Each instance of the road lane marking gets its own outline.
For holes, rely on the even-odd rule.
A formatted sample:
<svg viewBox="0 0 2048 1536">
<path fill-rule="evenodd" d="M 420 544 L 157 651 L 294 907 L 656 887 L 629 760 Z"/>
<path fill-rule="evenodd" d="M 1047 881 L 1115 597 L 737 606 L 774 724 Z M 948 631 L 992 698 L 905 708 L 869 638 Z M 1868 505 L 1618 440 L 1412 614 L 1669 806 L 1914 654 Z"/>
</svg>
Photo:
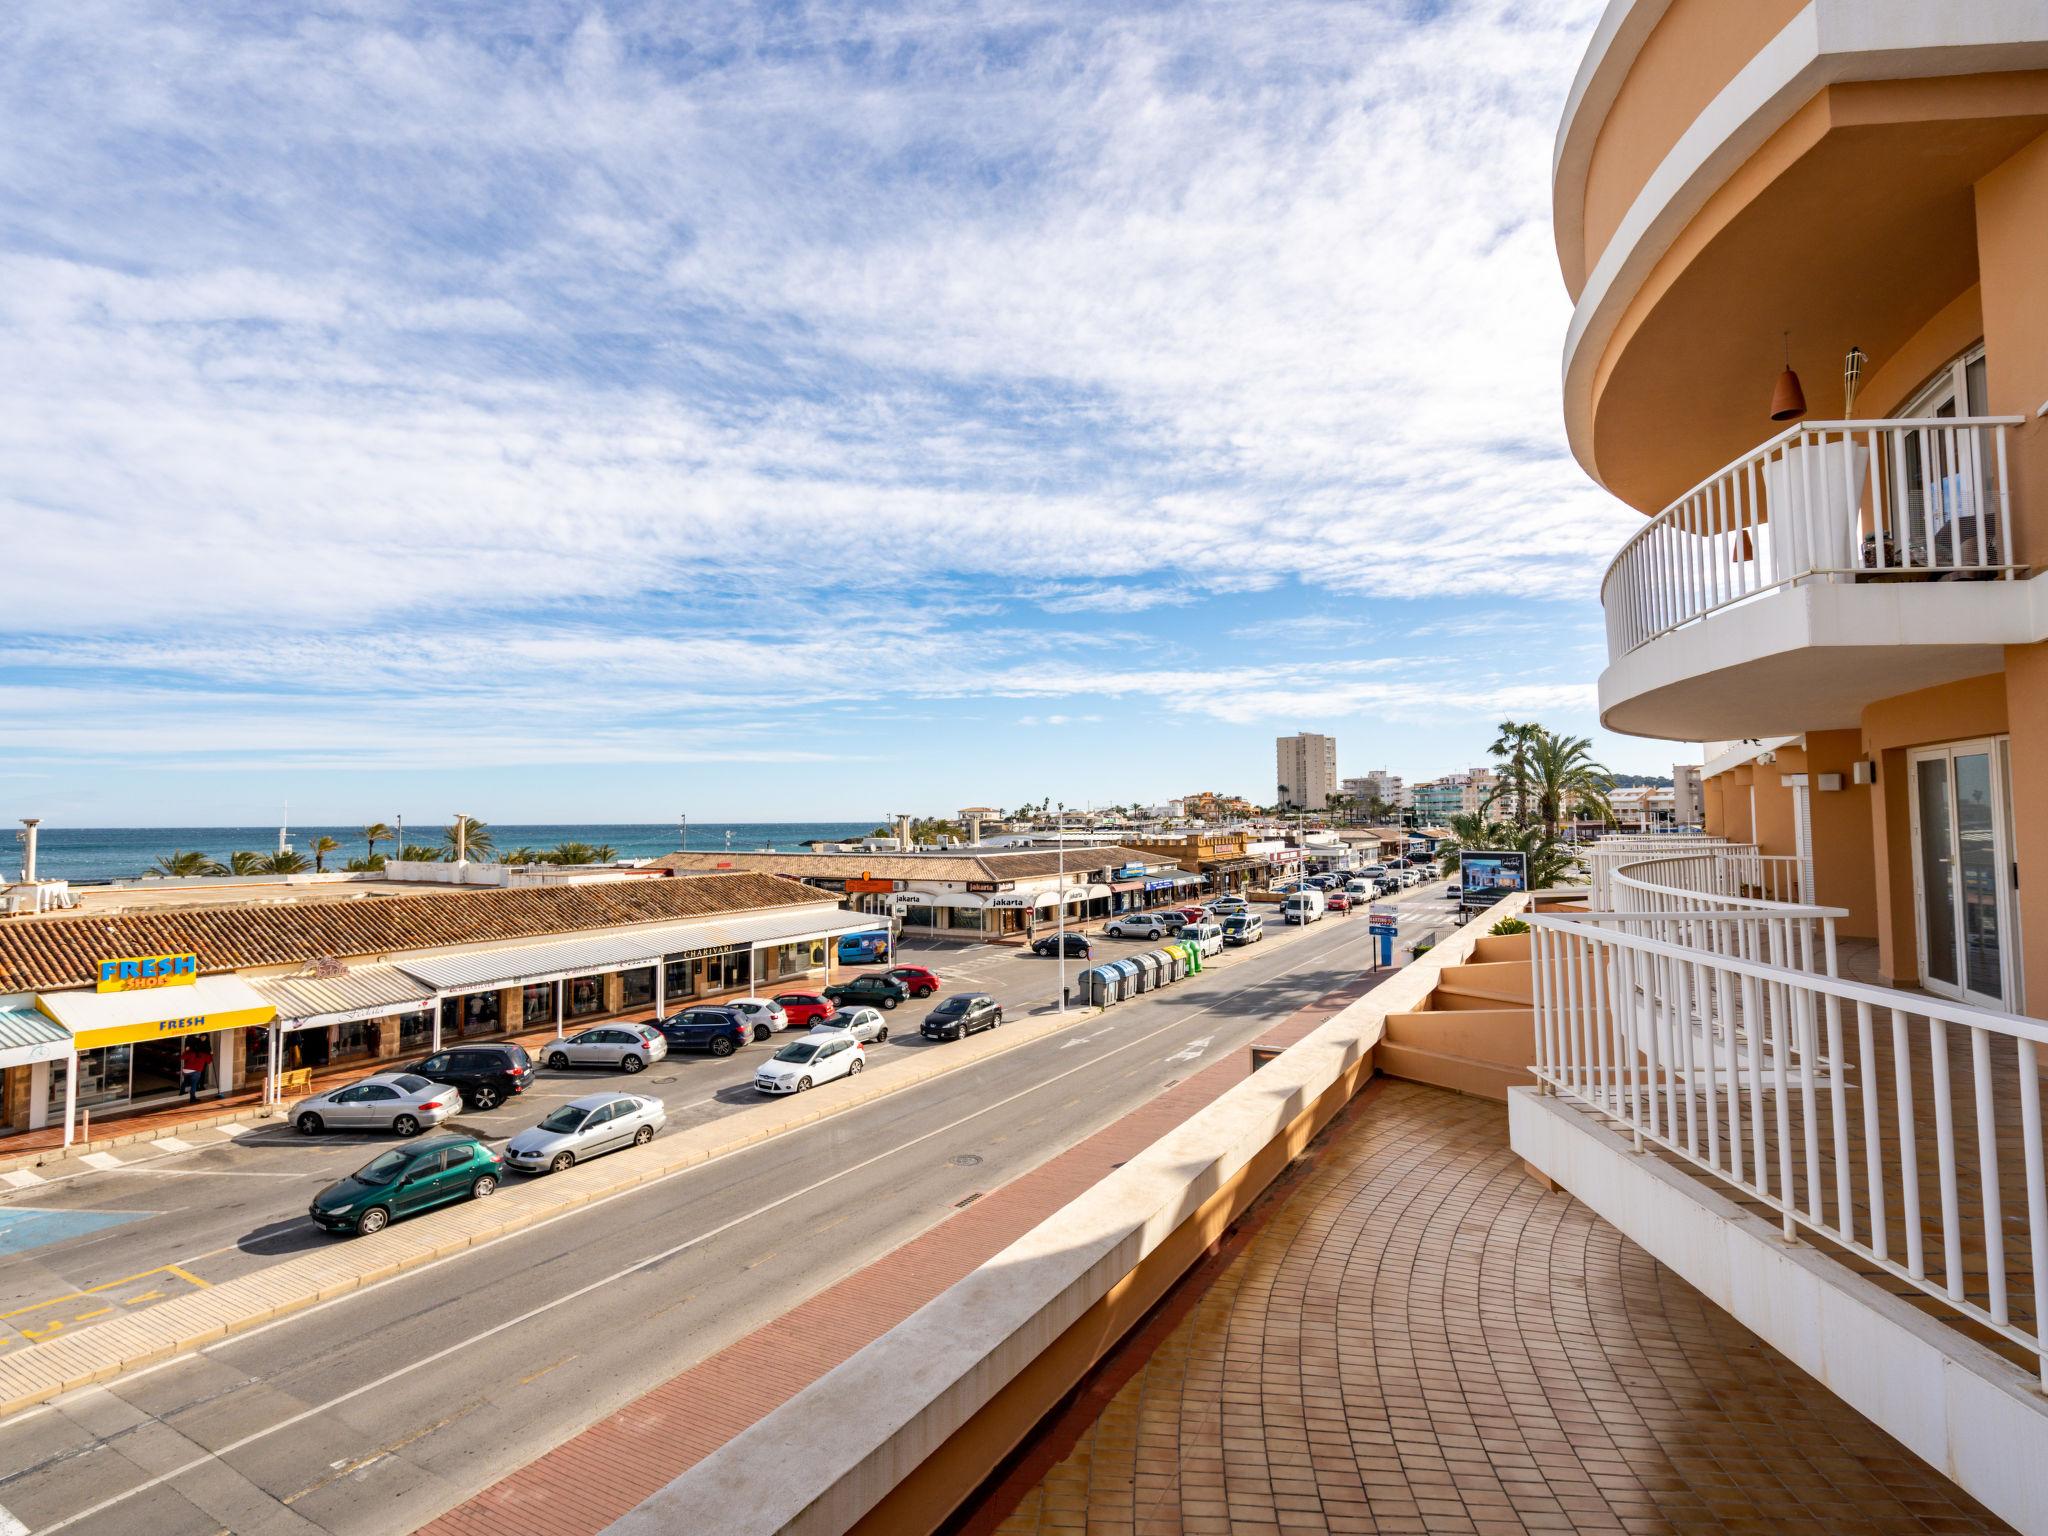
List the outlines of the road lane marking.
<svg viewBox="0 0 2048 1536">
<path fill-rule="evenodd" d="M 19 1189 L 35 1187 L 48 1181 L 42 1176 L 26 1170 L 15 1170 L 0 1175 L 0 1182 L 4 1182 L 13 1188 Z"/>
<path fill-rule="evenodd" d="M 0 1536 L 28 1536 L 29 1528 L 17 1518 L 4 1506 L 0 1506 Z"/>
<path fill-rule="evenodd" d="M 657 1253 L 399 1367 L 378 1378 L 194 1458 L 41 1529 L 35 1536 L 51 1536 L 216 1461 L 330 1411 L 600 1290 L 642 1270 L 654 1268 L 725 1233 L 927 1141 L 932 1140 L 1078 1073 L 1099 1070 L 1102 1059 L 1142 1045 L 1220 1006 L 1232 992 L 1109 1050 L 1103 1057 L 1084 1062 L 818 1180 Z M 637 1190 L 645 1190 L 718 1162 L 719 1157 L 619 1191 L 513 1233 L 471 1247 L 449 1258 L 468 1256 L 591 1210 Z M 204 1347 L 195 1354 L 246 1341 L 273 1328 L 299 1322 L 332 1305 L 365 1295 L 367 1287 Z M 1271 984 L 1318 955 L 1307 953 L 1254 985 Z M 410 1279 L 449 1261 L 442 1258 L 407 1272 Z M 123 1378 L 131 1380 L 174 1361 L 166 1361 Z M 10 1423 L 19 1423 L 28 1415 L 17 1415 Z"/>
<path fill-rule="evenodd" d="M 196 1289 L 209 1288 L 209 1283 L 173 1263 L 0 1312 L 0 1358 L 12 1346 L 46 1341 L 76 1326 L 83 1326 L 114 1313 L 119 1307 L 130 1307 L 166 1297 L 162 1282 L 165 1276 Z M 135 1294 L 115 1294 L 143 1282 L 153 1282 Z"/>
</svg>

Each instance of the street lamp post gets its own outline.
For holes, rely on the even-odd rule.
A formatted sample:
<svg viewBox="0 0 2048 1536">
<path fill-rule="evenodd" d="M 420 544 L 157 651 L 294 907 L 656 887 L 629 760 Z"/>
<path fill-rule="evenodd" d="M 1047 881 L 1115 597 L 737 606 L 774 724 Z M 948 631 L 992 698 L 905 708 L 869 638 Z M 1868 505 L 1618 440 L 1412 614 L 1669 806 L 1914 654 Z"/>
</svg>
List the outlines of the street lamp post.
<svg viewBox="0 0 2048 1536">
<path fill-rule="evenodd" d="M 679 813 L 679 850 L 687 851 L 687 813 Z"/>
<path fill-rule="evenodd" d="M 1059 820 L 1056 838 L 1058 849 L 1058 892 L 1059 900 L 1056 943 L 1058 956 L 1058 973 L 1059 987 L 1058 1012 L 1063 1015 L 1066 1010 L 1067 996 L 1065 932 L 1066 894 L 1064 871 L 1064 802 L 1059 805 Z"/>
</svg>

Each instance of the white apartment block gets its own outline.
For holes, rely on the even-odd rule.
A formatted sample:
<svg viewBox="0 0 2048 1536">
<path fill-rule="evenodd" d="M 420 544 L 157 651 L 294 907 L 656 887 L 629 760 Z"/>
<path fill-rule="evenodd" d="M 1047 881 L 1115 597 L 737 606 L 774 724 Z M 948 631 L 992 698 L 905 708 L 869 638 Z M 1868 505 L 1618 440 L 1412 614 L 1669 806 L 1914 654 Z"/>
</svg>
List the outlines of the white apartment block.
<svg viewBox="0 0 2048 1536">
<path fill-rule="evenodd" d="M 1402 776 L 1391 774 L 1387 769 L 1378 769 L 1359 777 L 1343 779 L 1342 786 L 1344 793 L 1360 802 L 1377 798 L 1397 808 L 1404 808 L 1410 804 L 1407 787 Z"/>
</svg>

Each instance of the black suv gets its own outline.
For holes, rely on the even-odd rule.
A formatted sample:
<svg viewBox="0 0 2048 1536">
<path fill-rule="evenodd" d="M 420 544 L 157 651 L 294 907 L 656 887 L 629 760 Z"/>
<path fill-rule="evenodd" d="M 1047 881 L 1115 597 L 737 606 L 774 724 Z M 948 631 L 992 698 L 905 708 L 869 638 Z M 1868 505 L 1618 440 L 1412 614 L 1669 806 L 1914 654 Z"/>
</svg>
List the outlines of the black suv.
<svg viewBox="0 0 2048 1536">
<path fill-rule="evenodd" d="M 989 994 L 958 994 L 941 1002 L 926 1016 L 921 1025 L 921 1034 L 928 1040 L 958 1040 L 978 1030 L 995 1028 L 1002 1023 L 1002 1009 Z"/>
<path fill-rule="evenodd" d="M 1090 958 L 1092 954 L 1091 943 L 1083 933 L 1067 933 L 1064 937 L 1066 955 L 1071 958 Z M 1052 956 L 1058 954 L 1062 936 L 1055 934 L 1034 940 L 1031 947 L 1034 953 L 1041 956 Z"/>
<path fill-rule="evenodd" d="M 888 974 L 870 973 L 856 976 L 847 981 L 823 988 L 824 997 L 841 1006 L 874 1005 L 884 1009 L 892 1009 L 911 996 L 910 988 L 902 981 Z"/>
<path fill-rule="evenodd" d="M 535 1075 L 532 1061 L 525 1049 L 515 1043 L 456 1045 L 402 1069 L 459 1089 L 467 1106 L 479 1111 L 488 1110 L 531 1087 Z"/>
<path fill-rule="evenodd" d="M 754 1038 L 751 1025 L 735 1010 L 712 1006 L 691 1008 L 653 1023 L 667 1040 L 671 1051 L 689 1050 L 706 1051 L 717 1057 L 728 1057 Z"/>
</svg>

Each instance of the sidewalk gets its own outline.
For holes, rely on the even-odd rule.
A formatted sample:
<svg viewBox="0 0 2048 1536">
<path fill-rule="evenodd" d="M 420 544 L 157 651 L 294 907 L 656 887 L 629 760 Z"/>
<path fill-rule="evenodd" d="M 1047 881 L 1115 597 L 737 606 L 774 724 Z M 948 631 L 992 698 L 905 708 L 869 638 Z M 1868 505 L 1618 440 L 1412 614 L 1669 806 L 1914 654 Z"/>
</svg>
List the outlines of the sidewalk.
<svg viewBox="0 0 2048 1536">
<path fill-rule="evenodd" d="M 956 1214 L 792 1309 L 841 1320 L 832 1328 L 793 1327 L 781 1317 L 689 1368 L 547 1453 L 544 1477 L 533 1466 L 516 1471 L 421 1529 L 428 1536 L 497 1536 L 506 1531 L 543 1531 L 558 1536 L 597 1532 L 923 1305 L 1251 1073 L 1249 1048 L 1238 1048 L 1099 1132 L 1007 1184 L 976 1198 Z M 1394 970 L 1364 977 L 1297 1010 L 1250 1044 L 1279 1049 L 1298 1041 Z"/>
</svg>

